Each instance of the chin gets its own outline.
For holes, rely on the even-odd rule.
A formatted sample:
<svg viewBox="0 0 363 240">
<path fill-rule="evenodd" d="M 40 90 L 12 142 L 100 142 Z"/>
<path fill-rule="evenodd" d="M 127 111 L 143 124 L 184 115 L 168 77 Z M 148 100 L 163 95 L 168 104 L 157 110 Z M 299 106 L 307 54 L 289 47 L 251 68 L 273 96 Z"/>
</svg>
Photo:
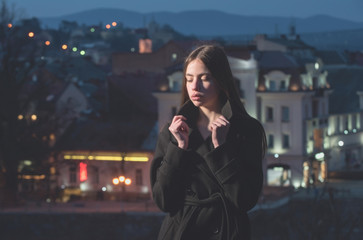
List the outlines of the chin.
<svg viewBox="0 0 363 240">
<path fill-rule="evenodd" d="M 193 105 L 197 107 L 199 107 L 203 106 L 203 103 L 198 101 L 192 101 Z"/>
</svg>

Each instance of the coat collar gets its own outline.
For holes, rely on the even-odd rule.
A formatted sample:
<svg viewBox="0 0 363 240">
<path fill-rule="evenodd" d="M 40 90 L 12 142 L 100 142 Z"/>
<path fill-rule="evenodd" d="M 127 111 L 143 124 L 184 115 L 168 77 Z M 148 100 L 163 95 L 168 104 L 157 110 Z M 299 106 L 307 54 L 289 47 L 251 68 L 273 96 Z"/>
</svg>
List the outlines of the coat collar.
<svg viewBox="0 0 363 240">
<path fill-rule="evenodd" d="M 182 115 L 187 118 L 187 122 L 189 126 L 192 126 L 197 123 L 196 122 L 198 117 L 199 111 L 198 107 L 195 106 L 191 101 L 192 100 L 188 100 L 187 102 L 182 105 L 178 113 L 178 115 Z M 222 106 L 221 113 L 227 120 L 230 120 L 232 118 L 233 114 L 233 109 L 229 101 L 230 100 L 226 100 Z"/>
</svg>

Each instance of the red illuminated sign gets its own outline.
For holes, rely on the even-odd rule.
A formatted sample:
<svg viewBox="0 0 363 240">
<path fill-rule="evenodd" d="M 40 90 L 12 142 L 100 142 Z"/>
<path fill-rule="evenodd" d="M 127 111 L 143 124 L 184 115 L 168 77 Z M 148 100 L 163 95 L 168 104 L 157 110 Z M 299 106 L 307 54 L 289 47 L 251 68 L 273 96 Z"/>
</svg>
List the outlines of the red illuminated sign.
<svg viewBox="0 0 363 240">
<path fill-rule="evenodd" d="M 80 181 L 83 182 L 87 180 L 87 165 L 86 163 L 82 163 L 82 161 L 79 165 L 80 171 Z"/>
</svg>

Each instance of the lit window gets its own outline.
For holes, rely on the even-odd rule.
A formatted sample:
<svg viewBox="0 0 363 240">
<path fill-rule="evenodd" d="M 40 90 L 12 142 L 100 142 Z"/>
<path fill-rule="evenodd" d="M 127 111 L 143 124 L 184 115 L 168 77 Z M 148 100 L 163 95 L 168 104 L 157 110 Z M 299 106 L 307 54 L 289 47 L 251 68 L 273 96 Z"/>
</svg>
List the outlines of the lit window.
<svg viewBox="0 0 363 240">
<path fill-rule="evenodd" d="M 87 164 L 82 162 L 79 164 L 80 174 L 80 182 L 82 182 L 86 181 L 88 177 L 87 174 Z"/>
<path fill-rule="evenodd" d="M 175 53 L 173 53 L 171 57 L 172 61 L 175 61 L 177 58 L 177 54 Z"/>
<path fill-rule="evenodd" d="M 319 68 L 319 63 L 315 63 L 315 65 L 314 66 L 317 71 Z"/>
<path fill-rule="evenodd" d="M 267 171 L 267 185 L 270 186 L 279 186 L 286 187 L 291 185 L 291 170 L 289 166 L 280 164 L 275 164 L 277 165 L 272 165 L 268 166 Z"/>
</svg>

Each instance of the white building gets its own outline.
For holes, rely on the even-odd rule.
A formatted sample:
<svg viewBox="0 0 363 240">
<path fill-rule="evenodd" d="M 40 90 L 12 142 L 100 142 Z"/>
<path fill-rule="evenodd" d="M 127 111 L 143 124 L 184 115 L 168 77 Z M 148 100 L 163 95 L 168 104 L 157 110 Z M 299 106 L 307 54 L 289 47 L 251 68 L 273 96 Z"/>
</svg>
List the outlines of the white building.
<svg viewBox="0 0 363 240">
<path fill-rule="evenodd" d="M 265 129 L 268 147 L 265 169 L 266 169 L 265 176 L 266 184 L 272 186 L 292 186 L 296 187 L 307 186 L 309 178 L 317 179 L 326 177 L 324 161 L 319 162 L 313 161 L 312 156 L 319 152 L 323 152 L 323 147 L 322 142 L 319 143 L 317 136 L 319 132 L 324 132 L 327 126 L 329 99 L 330 90 L 326 80 L 327 73 L 320 68 L 322 63 L 318 61 L 301 64 L 295 58 L 288 54 L 277 51 L 266 51 L 258 53 L 259 73 L 259 80 L 257 92 L 258 105 L 257 107 L 258 117 Z M 309 168 L 316 169 L 314 172 Z"/>
</svg>

